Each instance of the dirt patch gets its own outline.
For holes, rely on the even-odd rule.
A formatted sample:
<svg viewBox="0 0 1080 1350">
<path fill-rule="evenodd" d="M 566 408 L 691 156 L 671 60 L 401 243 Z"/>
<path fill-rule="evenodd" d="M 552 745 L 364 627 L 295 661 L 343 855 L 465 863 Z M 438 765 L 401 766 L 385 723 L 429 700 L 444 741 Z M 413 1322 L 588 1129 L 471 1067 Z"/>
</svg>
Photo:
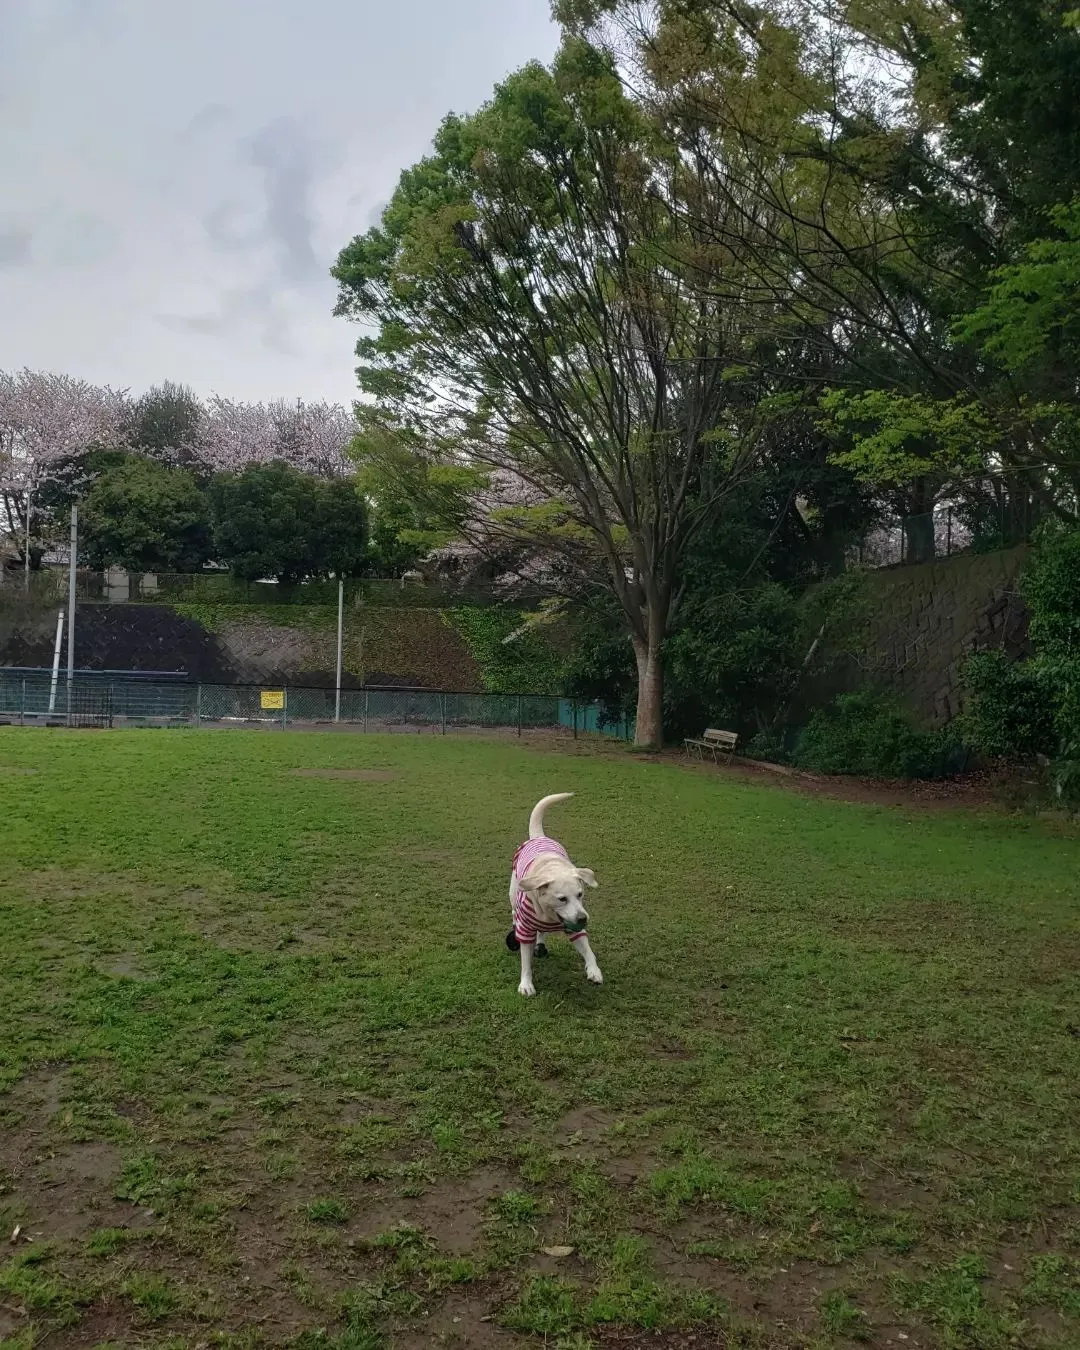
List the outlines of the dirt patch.
<svg viewBox="0 0 1080 1350">
<path fill-rule="evenodd" d="M 397 771 L 385 769 L 314 768 L 291 769 L 291 776 L 329 780 L 333 781 L 342 780 L 370 782 L 389 782 L 401 776 Z"/>
<path fill-rule="evenodd" d="M 480 1170 L 460 1180 L 440 1182 L 430 1187 L 419 1197 L 394 1203 L 393 1207 L 374 1209 L 360 1216 L 358 1235 L 369 1240 L 403 1225 L 421 1228 L 434 1240 L 441 1251 L 456 1256 L 466 1255 L 480 1246 L 483 1230 L 484 1208 L 491 1198 L 513 1188 L 514 1180 L 510 1174 L 491 1170 Z"/>
<path fill-rule="evenodd" d="M 52 1066 L 27 1075 L 6 1095 L 0 1141 L 0 1168 L 7 1182 L 0 1190 L 3 1207 L 31 1241 L 78 1239 L 101 1227 L 144 1229 L 154 1224 L 154 1214 L 116 1200 L 115 1192 L 122 1165 L 121 1151 L 105 1141 L 70 1142 L 58 1138 L 54 1123 L 69 1092 L 68 1070 Z"/>
<path fill-rule="evenodd" d="M 728 1334 L 713 1328 L 685 1331 L 640 1331 L 615 1327 L 600 1327 L 592 1333 L 592 1341 L 598 1346 L 649 1347 L 653 1350 L 725 1350 L 746 1344 L 745 1338 L 736 1333 Z M 791 1343 L 771 1339 L 767 1342 L 756 1341 L 761 1350 L 789 1350 Z"/>
<path fill-rule="evenodd" d="M 97 961 L 97 969 L 103 974 L 115 979 L 129 979 L 133 981 L 143 983 L 153 981 L 156 977 L 145 969 L 132 957 L 125 955 L 117 955 Z"/>
<path fill-rule="evenodd" d="M 598 1142 L 611 1128 L 619 1118 L 616 1112 L 594 1105 L 582 1105 L 565 1114 L 556 1124 L 553 1137 L 558 1142 L 572 1146 L 577 1144 Z"/>
<path fill-rule="evenodd" d="M 475 1297 L 451 1293 L 426 1321 L 422 1330 L 403 1330 L 394 1335 L 392 1343 L 396 1350 L 429 1350 L 433 1347 L 441 1347 L 445 1350 L 505 1350 L 538 1343 L 518 1336 L 499 1327 L 494 1321 L 487 1302 Z"/>
<path fill-rule="evenodd" d="M 973 772 L 957 778 L 937 780 L 884 780 L 847 776 L 831 776 L 739 758 L 714 764 L 690 760 L 676 749 L 636 757 L 649 762 L 675 764 L 691 772 L 720 776 L 758 785 L 766 784 L 807 795 L 830 798 L 856 804 L 943 809 L 982 807 L 1003 807 L 1007 784 L 999 775 L 987 772 Z"/>
</svg>

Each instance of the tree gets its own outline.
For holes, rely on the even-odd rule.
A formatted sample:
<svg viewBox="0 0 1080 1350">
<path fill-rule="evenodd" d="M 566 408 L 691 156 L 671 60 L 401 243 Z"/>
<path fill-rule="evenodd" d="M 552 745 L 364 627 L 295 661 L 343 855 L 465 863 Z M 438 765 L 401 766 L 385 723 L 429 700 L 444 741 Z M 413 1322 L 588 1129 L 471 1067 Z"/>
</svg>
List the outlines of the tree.
<svg viewBox="0 0 1080 1350">
<path fill-rule="evenodd" d="M 209 487 L 213 510 L 215 551 L 237 576 L 248 581 L 275 576 L 281 583 L 295 583 L 310 577 L 357 575 L 363 571 L 366 549 L 365 509 L 355 487 L 349 482 L 324 482 L 281 462 L 247 466 L 240 474 L 216 474 Z"/>
<path fill-rule="evenodd" d="M 375 325 L 378 335 L 358 342 L 360 386 L 372 401 L 357 408 L 364 424 L 442 462 L 513 472 L 532 485 L 546 504 L 519 525 L 584 554 L 583 582 L 601 575 L 621 607 L 638 669 L 637 742 L 652 745 L 662 740 L 662 647 L 681 600 L 679 571 L 685 548 L 752 466 L 757 428 L 746 394 L 724 375 L 744 355 L 739 313 L 700 288 L 700 236 L 683 224 L 674 202 L 686 191 L 705 190 L 694 160 L 660 144 L 624 91 L 612 62 L 581 41 L 566 41 L 551 69 L 532 64 L 499 86 L 491 103 L 471 118 L 448 117 L 436 137 L 434 154 L 404 174 L 380 225 L 352 242 L 337 260 L 338 313 Z"/>
<path fill-rule="evenodd" d="M 355 421 L 345 409 L 328 403 L 279 400 L 267 403 L 242 403 L 214 395 L 209 401 L 199 435 L 198 457 L 206 467 L 215 472 L 238 472 L 247 466 L 283 462 L 300 471 L 325 477 L 344 476 L 351 468 L 345 452 L 356 429 Z"/>
<path fill-rule="evenodd" d="M 100 569 L 115 564 L 133 571 L 165 571 L 188 572 L 197 570 L 211 557 L 213 540 L 208 500 L 191 473 L 178 467 L 169 467 L 142 456 L 127 456 L 121 463 L 105 469 L 95 480 L 85 498 L 80 517 L 82 551 L 92 567 Z"/>
<path fill-rule="evenodd" d="M 187 386 L 166 381 L 138 398 L 132 407 L 127 439 L 131 447 L 139 453 L 167 464 L 175 463 L 190 468 L 198 461 L 200 440 L 204 429 L 205 409 L 196 394 Z"/>
<path fill-rule="evenodd" d="M 67 376 L 24 369 L 16 373 L 0 372 L 0 503 L 8 532 L 19 546 L 25 568 L 38 565 L 44 540 L 34 538 L 35 503 L 39 508 L 44 490 L 59 484 L 69 485 L 83 476 L 82 461 L 88 450 L 122 447 L 128 406 L 126 394 Z M 39 510 L 37 519 L 46 520 L 44 513 Z"/>
</svg>

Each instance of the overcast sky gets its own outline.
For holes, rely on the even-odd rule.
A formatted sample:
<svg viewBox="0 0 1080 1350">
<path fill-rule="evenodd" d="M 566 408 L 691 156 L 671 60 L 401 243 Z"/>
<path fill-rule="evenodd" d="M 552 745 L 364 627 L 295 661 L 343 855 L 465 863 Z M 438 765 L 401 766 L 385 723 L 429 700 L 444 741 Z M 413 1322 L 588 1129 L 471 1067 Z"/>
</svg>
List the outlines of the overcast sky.
<svg viewBox="0 0 1080 1350">
<path fill-rule="evenodd" d="M 544 0 L 7 0 L 0 0 L 0 368 L 47 368 L 138 391 L 167 378 L 240 399 L 301 396 L 349 402 L 354 394 L 354 326 L 331 315 L 335 292 L 327 270 L 346 241 L 375 221 L 403 168 L 421 157 L 444 114 L 474 109 L 503 75 L 532 57 L 549 58 L 556 42 Z"/>
</svg>

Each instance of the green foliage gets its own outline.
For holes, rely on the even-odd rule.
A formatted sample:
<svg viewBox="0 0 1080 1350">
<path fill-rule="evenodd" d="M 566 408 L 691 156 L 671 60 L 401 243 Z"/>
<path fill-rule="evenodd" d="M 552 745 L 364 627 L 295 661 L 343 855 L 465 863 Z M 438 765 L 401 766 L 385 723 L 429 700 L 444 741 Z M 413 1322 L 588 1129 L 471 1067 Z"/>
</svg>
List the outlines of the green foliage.
<svg viewBox="0 0 1080 1350">
<path fill-rule="evenodd" d="M 1024 571 L 1023 592 L 1031 612 L 1030 634 L 1040 653 L 1058 661 L 1080 657 L 1080 528 L 1064 529 L 1055 527 L 1043 530 Z"/>
<path fill-rule="evenodd" d="M 902 395 L 889 390 L 875 389 L 860 393 L 833 390 L 821 399 L 827 429 L 847 446 L 833 451 L 832 462 L 854 471 L 863 481 L 875 484 L 906 485 L 926 476 L 942 479 L 971 475 L 984 466 L 986 452 L 1000 440 L 1000 428 L 978 404 L 968 399 L 939 400 L 923 395 Z"/>
<path fill-rule="evenodd" d="M 566 651 L 554 641 L 552 624 L 542 621 L 543 615 L 532 615 L 508 606 L 477 607 L 461 606 L 449 611 L 450 622 L 461 633 L 480 669 L 484 688 L 487 692 L 510 694 L 565 694 L 567 682 L 568 660 Z"/>
<path fill-rule="evenodd" d="M 975 751 L 993 758 L 1011 758 L 1053 753 L 1056 744 L 1054 702 L 1045 675 L 1037 663 L 1013 663 L 1001 651 L 974 654 L 965 665 L 964 678 L 968 700 L 962 719 L 964 735 Z"/>
<path fill-rule="evenodd" d="M 204 412 L 197 395 L 186 386 L 166 381 L 162 385 L 152 388 L 139 398 L 133 407 L 128 433 L 130 444 L 142 454 L 161 462 L 186 464 L 192 458 Z"/>
<path fill-rule="evenodd" d="M 214 516 L 216 554 L 244 581 L 273 576 L 286 583 L 330 575 L 357 575 L 364 570 L 366 550 L 366 510 L 354 485 L 347 481 L 325 481 L 304 474 L 282 462 L 246 468 L 241 474 L 216 474 L 210 487 Z"/>
<path fill-rule="evenodd" d="M 404 433 L 391 434 L 383 428 L 369 426 L 351 443 L 350 454 L 357 464 L 357 488 L 369 503 L 371 522 L 369 553 L 372 570 L 384 576 L 399 575 L 415 565 L 425 554 L 448 543 L 459 534 L 469 514 L 474 494 L 486 484 L 488 475 L 477 469 L 455 464 L 432 463 Z"/>
<path fill-rule="evenodd" d="M 833 704 L 816 712 L 798 738 L 794 753 L 794 762 L 801 767 L 828 774 L 848 774 L 895 778 L 912 777 L 936 777 L 947 771 L 959 752 L 954 737 L 917 731 L 900 708 L 889 700 L 868 691 L 840 695 Z"/>
<path fill-rule="evenodd" d="M 565 692 L 568 696 L 601 704 L 609 722 L 616 723 L 633 714 L 637 678 L 633 650 L 617 605 L 612 597 L 602 597 L 575 610 L 572 627 L 573 641 L 566 669 Z"/>
<path fill-rule="evenodd" d="M 791 590 L 773 581 L 742 589 L 701 590 L 688 604 L 682 625 L 664 646 L 668 673 L 668 724 L 675 730 L 697 734 L 705 724 L 714 722 L 737 729 L 761 728 L 774 718 L 793 690 L 803 653 L 800 649 L 801 619 L 797 600 Z"/>
<path fill-rule="evenodd" d="M 1050 772 L 1054 793 L 1065 806 L 1080 806 L 1080 529 L 1049 528 L 1042 530 L 1022 577 L 1022 589 L 1030 610 L 1030 634 L 1037 648 L 1034 659 L 1013 665 L 1000 654 L 981 654 L 968 661 L 965 674 L 971 702 L 964 716 L 965 731 L 974 746 L 986 755 L 1007 757 L 1040 754 L 1054 757 Z"/>
<path fill-rule="evenodd" d="M 102 471 L 87 493 L 80 515 L 80 545 L 89 564 L 98 570 L 114 564 L 136 572 L 153 571 L 184 572 L 197 570 L 211 557 L 213 545 L 209 503 L 192 475 L 183 469 L 167 467 L 143 456 L 130 456 Z"/>
<path fill-rule="evenodd" d="M 958 338 L 979 345 L 1011 372 L 1023 371 L 1048 355 L 1056 357 L 1080 355 L 1080 197 L 1069 205 L 1057 205 L 1048 214 L 1048 223 L 1055 233 L 1025 245 L 1017 261 L 994 270 L 986 300 L 956 324 Z"/>
</svg>

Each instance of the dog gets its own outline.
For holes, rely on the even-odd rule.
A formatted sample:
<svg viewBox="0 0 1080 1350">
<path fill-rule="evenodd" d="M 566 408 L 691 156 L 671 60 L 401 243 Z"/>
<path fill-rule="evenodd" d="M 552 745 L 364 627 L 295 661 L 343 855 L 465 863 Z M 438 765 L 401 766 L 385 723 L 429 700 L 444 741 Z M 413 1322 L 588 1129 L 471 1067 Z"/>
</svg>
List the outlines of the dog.
<svg viewBox="0 0 1080 1350">
<path fill-rule="evenodd" d="M 518 993 L 529 998 L 536 994 L 532 973 L 534 955 L 544 957 L 548 954 L 543 935 L 564 930 L 584 959 L 586 979 L 592 984 L 602 984 L 603 977 L 587 936 L 588 914 L 582 903 L 585 887 L 596 888 L 598 884 L 592 869 L 575 867 L 561 844 L 544 834 L 544 817 L 547 807 L 573 797 L 572 792 L 546 796 L 534 806 L 529 822 L 529 838 L 514 855 L 509 892 L 513 926 L 505 941 L 512 952 L 520 950 L 521 974 Z"/>
</svg>

